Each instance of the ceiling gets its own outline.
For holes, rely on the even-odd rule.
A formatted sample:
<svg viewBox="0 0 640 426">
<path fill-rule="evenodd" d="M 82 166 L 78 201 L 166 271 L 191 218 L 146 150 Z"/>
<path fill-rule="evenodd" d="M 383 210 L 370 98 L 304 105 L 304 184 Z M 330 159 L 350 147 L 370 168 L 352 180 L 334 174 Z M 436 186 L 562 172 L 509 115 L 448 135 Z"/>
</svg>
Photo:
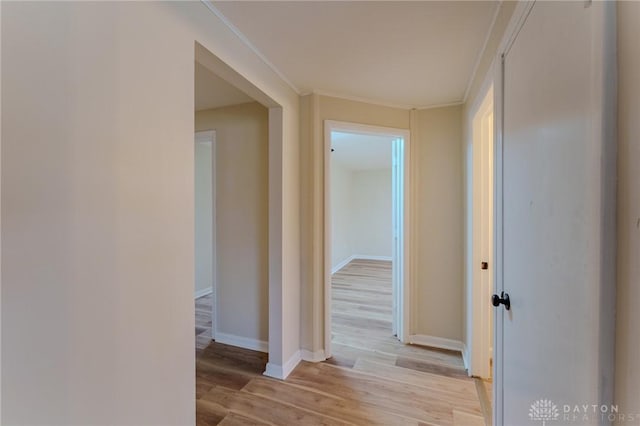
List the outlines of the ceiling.
<svg viewBox="0 0 640 426">
<path fill-rule="evenodd" d="M 225 81 L 210 71 L 198 62 L 195 62 L 195 111 L 199 111 L 209 109 L 240 104 L 254 101 L 253 99 Z"/>
<path fill-rule="evenodd" d="M 392 164 L 392 141 L 397 138 L 389 136 L 367 135 L 333 131 L 331 135 L 331 145 L 334 150 L 331 154 L 332 160 L 337 162 L 349 170 L 371 170 L 376 169 L 391 168 Z"/>
<path fill-rule="evenodd" d="M 297 2 L 265 1 L 217 1 L 213 4 L 289 82 L 299 94 L 313 92 L 415 108 L 461 102 L 464 96 L 491 27 L 499 1 L 301 1 Z"/>
</svg>

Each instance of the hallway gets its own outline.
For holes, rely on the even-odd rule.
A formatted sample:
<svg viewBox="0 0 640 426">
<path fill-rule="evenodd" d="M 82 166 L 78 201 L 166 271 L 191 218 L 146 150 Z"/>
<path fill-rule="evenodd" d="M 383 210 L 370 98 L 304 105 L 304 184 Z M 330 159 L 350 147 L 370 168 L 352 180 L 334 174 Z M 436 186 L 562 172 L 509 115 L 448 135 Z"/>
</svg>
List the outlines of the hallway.
<svg viewBox="0 0 640 426">
<path fill-rule="evenodd" d="M 475 380 L 467 377 L 459 354 L 455 352 L 404 345 L 391 336 L 391 311 L 390 262 L 354 261 L 334 275 L 334 326 L 334 357 L 322 363 L 301 362 L 284 382 L 262 376 L 268 358 L 267 354 L 226 345 L 210 341 L 212 296 L 205 296 L 196 300 L 196 408 L 198 425 L 344 425 L 484 425 L 482 398 L 484 387 L 480 392 Z"/>
</svg>

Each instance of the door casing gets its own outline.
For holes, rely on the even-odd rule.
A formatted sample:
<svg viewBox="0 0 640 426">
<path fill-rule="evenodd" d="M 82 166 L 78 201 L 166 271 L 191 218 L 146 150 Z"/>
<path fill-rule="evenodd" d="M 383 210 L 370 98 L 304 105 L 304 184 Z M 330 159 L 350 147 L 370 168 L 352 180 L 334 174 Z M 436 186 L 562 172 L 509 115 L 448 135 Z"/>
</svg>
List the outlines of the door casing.
<svg viewBox="0 0 640 426">
<path fill-rule="evenodd" d="M 324 125 L 324 264 L 324 358 L 331 358 L 332 325 L 331 320 L 331 228 L 330 177 L 331 131 L 339 131 L 366 134 L 390 136 L 403 139 L 403 193 L 403 234 L 402 238 L 403 260 L 401 267 L 402 282 L 397 289 L 400 293 L 398 298 L 402 303 L 400 310 L 399 321 L 396 325 L 397 335 L 401 342 L 408 343 L 411 329 L 412 315 L 412 275 L 411 271 L 413 250 L 411 250 L 413 225 L 411 221 L 414 216 L 412 212 L 413 207 L 412 185 L 410 161 L 411 156 L 410 131 L 408 130 L 329 120 L 325 120 Z"/>
</svg>

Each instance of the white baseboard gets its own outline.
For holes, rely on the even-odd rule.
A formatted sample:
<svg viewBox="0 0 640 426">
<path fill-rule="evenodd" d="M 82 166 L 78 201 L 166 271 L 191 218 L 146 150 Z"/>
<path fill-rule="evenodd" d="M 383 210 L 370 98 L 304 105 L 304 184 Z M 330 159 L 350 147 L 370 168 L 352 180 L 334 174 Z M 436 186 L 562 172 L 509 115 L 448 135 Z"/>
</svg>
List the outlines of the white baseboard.
<svg viewBox="0 0 640 426">
<path fill-rule="evenodd" d="M 301 352 L 301 356 L 302 360 L 310 362 L 319 362 L 324 361 L 328 358 L 325 356 L 325 352 L 322 349 L 314 352 L 303 349 L 299 352 Z"/>
<path fill-rule="evenodd" d="M 469 354 L 468 349 L 465 343 L 463 341 L 462 346 L 462 358 L 464 366 L 467 371 L 469 377 L 470 376 L 471 378 L 471 373 L 469 359 Z"/>
<path fill-rule="evenodd" d="M 354 256 L 350 256 L 336 265 L 336 266 L 332 268 L 331 273 L 332 274 L 334 274 L 351 262 L 354 258 Z"/>
<path fill-rule="evenodd" d="M 268 353 L 268 342 L 229 334 L 223 333 L 216 331 L 215 336 L 215 340 L 216 342 L 252 350 Z"/>
<path fill-rule="evenodd" d="M 388 256 L 382 256 L 362 255 L 355 255 L 354 254 L 353 259 L 366 260 L 373 260 L 388 261 L 392 261 L 392 257 Z"/>
<path fill-rule="evenodd" d="M 386 256 L 381 256 L 359 255 L 356 254 L 349 257 L 337 264 L 336 266 L 332 267 L 331 274 L 334 274 L 350 263 L 352 261 L 357 259 L 362 260 L 375 260 L 388 261 L 392 261 L 392 257 Z"/>
<path fill-rule="evenodd" d="M 456 340 L 443 338 L 434 336 L 422 335 L 409 335 L 409 343 L 411 344 L 451 350 L 463 352 L 463 342 Z"/>
<path fill-rule="evenodd" d="M 208 288 L 207 288 L 199 290 L 194 292 L 194 298 L 197 299 L 204 296 L 211 294 L 213 291 L 212 287 Z"/>
<path fill-rule="evenodd" d="M 266 366 L 266 370 L 263 374 L 266 376 L 282 380 L 285 380 L 288 376 L 299 363 L 301 360 L 301 354 L 298 349 L 291 357 L 287 362 L 282 366 L 269 362 Z"/>
</svg>

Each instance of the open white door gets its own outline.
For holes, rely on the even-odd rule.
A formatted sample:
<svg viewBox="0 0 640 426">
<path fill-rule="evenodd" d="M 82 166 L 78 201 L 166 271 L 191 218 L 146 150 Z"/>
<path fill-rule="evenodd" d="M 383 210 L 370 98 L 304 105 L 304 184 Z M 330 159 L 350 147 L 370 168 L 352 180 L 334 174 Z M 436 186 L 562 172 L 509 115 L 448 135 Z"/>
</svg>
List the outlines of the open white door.
<svg viewBox="0 0 640 426">
<path fill-rule="evenodd" d="M 404 192 L 403 188 L 404 172 L 404 140 L 400 138 L 392 142 L 392 227 L 393 237 L 392 242 L 393 246 L 392 251 L 393 313 L 392 330 L 394 335 L 403 341 L 403 317 L 402 313 L 403 289 L 403 273 L 404 261 L 403 240 L 404 230 L 403 226 L 404 214 Z"/>
<path fill-rule="evenodd" d="M 503 51 L 502 136 L 499 140 L 497 197 L 498 231 L 498 287 L 510 296 L 511 309 L 500 306 L 496 312 L 497 328 L 496 408 L 494 418 L 497 425 L 604 424 L 601 409 L 611 410 L 613 361 L 614 243 L 615 139 L 610 135 L 615 123 L 612 116 L 614 95 L 615 4 L 608 2 L 536 2 L 520 15 L 524 24 L 514 29 L 512 38 Z"/>
</svg>

